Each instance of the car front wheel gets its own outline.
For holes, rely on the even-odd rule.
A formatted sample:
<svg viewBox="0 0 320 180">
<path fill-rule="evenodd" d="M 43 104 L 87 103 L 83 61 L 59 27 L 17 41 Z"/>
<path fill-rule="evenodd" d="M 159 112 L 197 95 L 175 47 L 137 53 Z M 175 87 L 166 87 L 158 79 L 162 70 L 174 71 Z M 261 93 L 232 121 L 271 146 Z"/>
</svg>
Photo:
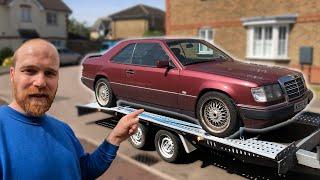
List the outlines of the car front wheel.
<svg viewBox="0 0 320 180">
<path fill-rule="evenodd" d="M 236 108 L 229 97 L 224 94 L 217 92 L 208 92 L 203 95 L 199 100 L 197 106 L 197 116 L 202 127 L 205 130 L 209 133 L 215 136 L 222 137 L 226 137 L 233 134 L 237 130 L 239 122 L 238 121 Z"/>
<path fill-rule="evenodd" d="M 108 81 L 104 78 L 101 78 L 96 82 L 95 87 L 95 96 L 97 101 L 100 106 L 105 107 L 110 107 L 114 105 L 115 103 L 115 101 L 113 93 L 110 85 Z"/>
</svg>

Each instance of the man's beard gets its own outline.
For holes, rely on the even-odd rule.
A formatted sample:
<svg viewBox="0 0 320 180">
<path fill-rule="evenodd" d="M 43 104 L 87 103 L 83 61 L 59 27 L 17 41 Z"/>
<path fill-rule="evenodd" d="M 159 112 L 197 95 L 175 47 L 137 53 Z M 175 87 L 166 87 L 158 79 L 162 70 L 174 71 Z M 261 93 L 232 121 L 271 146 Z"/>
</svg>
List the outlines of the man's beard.
<svg viewBox="0 0 320 180">
<path fill-rule="evenodd" d="M 14 85 L 14 96 L 17 103 L 25 112 L 26 114 L 31 116 L 38 117 L 43 116 L 50 108 L 52 104 L 57 91 L 57 89 L 56 88 L 55 92 L 51 92 L 45 88 L 41 89 L 32 86 L 27 89 L 20 92 L 17 92 L 17 88 L 15 82 Z"/>
</svg>

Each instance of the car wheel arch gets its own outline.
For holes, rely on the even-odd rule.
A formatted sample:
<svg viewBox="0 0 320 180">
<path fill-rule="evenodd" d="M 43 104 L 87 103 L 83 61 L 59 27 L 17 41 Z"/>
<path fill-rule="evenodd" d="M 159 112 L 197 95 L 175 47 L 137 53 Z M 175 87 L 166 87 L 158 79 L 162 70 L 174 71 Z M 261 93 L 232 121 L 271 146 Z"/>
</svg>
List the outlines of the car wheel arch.
<svg viewBox="0 0 320 180">
<path fill-rule="evenodd" d="M 231 101 L 234 105 L 236 108 L 236 102 L 234 98 L 229 94 L 226 92 L 219 89 L 210 88 L 206 88 L 202 90 L 201 90 L 198 96 L 197 97 L 197 98 L 194 108 L 195 117 L 197 117 L 197 116 L 196 112 L 198 103 L 201 97 L 205 94 L 209 92 L 218 92 L 223 94 L 229 97 Z M 237 113 L 239 116 L 239 112 L 237 109 Z"/>
<path fill-rule="evenodd" d="M 109 80 L 105 75 L 99 74 L 97 76 L 96 74 L 93 85 L 93 90 L 95 88 L 96 84 L 97 81 L 102 78 L 106 79 L 108 82 Z"/>
</svg>

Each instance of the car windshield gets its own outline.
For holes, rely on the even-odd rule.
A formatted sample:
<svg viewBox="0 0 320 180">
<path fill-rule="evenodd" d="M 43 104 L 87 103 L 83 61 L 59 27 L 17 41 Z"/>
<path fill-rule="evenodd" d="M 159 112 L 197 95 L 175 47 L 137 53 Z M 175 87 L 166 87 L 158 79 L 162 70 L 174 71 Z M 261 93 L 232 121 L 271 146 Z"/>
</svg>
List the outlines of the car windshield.
<svg viewBox="0 0 320 180">
<path fill-rule="evenodd" d="M 233 59 L 209 43 L 205 41 L 201 40 L 173 40 L 175 41 L 170 41 L 166 43 L 177 58 L 184 66 L 187 65 L 200 63 L 218 61 L 224 61 L 231 60 Z"/>
</svg>

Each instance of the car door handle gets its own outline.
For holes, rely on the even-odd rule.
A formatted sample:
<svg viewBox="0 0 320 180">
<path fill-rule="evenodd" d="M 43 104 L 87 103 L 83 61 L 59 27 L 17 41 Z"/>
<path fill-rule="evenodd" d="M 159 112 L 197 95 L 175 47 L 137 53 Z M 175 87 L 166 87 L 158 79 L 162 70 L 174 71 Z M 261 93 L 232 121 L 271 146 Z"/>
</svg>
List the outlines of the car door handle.
<svg viewBox="0 0 320 180">
<path fill-rule="evenodd" d="M 130 74 L 134 74 L 134 71 L 130 69 L 125 71 L 127 72 L 125 73 Z"/>
</svg>

